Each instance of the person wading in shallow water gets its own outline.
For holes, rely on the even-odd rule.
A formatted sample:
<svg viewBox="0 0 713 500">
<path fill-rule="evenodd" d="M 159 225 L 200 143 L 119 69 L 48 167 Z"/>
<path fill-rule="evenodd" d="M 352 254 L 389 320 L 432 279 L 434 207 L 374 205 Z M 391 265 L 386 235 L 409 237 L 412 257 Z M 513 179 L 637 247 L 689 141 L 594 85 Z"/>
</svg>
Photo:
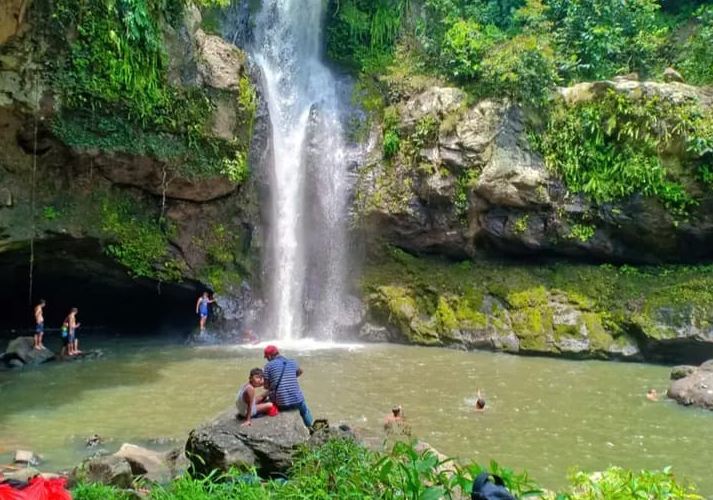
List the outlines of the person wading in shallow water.
<svg viewBox="0 0 713 500">
<path fill-rule="evenodd" d="M 279 411 L 299 410 L 301 416 L 305 425 L 311 429 L 313 422 L 313 417 L 306 404 L 305 399 L 298 382 L 297 378 L 302 375 L 303 371 L 294 360 L 288 359 L 280 355 L 276 346 L 269 345 L 264 348 L 264 356 L 268 361 L 264 368 L 265 384 L 269 391 L 271 401 L 276 404 Z"/>
<path fill-rule="evenodd" d="M 199 297 L 196 304 L 196 314 L 198 314 L 200 319 L 199 320 L 200 333 L 203 333 L 205 331 L 205 327 L 209 312 L 209 305 L 216 301 L 210 298 L 208 292 L 203 292 L 202 296 Z"/>
<path fill-rule="evenodd" d="M 43 344 L 44 324 L 43 309 L 45 307 L 46 303 L 45 299 L 41 299 L 34 309 L 34 314 L 36 326 L 35 330 L 34 341 L 34 349 L 39 350 L 45 349 L 45 346 Z"/>
</svg>

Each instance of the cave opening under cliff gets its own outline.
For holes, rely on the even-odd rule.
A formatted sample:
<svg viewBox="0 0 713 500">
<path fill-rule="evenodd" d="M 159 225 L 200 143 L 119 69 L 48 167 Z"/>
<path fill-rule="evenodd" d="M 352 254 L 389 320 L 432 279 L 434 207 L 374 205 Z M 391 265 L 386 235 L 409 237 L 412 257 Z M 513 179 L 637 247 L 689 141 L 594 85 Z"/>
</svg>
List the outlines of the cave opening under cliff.
<svg viewBox="0 0 713 500">
<path fill-rule="evenodd" d="M 33 306 L 42 298 L 46 300 L 45 317 L 46 330 L 59 329 L 70 308 L 79 308 L 78 318 L 84 327 L 112 334 L 118 332 L 129 334 L 170 334 L 178 336 L 189 333 L 195 322 L 195 302 L 197 295 L 202 289 L 198 283 L 168 284 L 146 279 L 133 279 L 127 270 L 105 254 L 97 240 L 59 237 L 35 243 L 32 304 L 29 300 L 29 273 L 30 251 L 29 243 L 0 253 L 0 274 L 2 281 L 0 288 L 0 336 L 10 337 L 20 334 L 31 334 L 33 327 Z"/>
</svg>

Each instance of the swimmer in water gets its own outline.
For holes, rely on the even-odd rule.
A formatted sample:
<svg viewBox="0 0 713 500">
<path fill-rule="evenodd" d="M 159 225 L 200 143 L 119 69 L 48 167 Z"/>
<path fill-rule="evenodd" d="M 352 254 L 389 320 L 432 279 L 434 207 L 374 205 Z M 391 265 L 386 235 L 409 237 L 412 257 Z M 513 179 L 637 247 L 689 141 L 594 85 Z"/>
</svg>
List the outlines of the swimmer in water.
<svg viewBox="0 0 713 500">
<path fill-rule="evenodd" d="M 485 399 L 481 396 L 481 394 L 480 390 L 478 390 L 476 399 L 474 407 L 475 412 L 480 413 L 484 412 L 486 403 Z"/>
<path fill-rule="evenodd" d="M 646 398 L 651 401 L 658 401 L 659 399 L 658 393 L 657 393 L 656 389 L 651 389 L 647 390 Z"/>
</svg>

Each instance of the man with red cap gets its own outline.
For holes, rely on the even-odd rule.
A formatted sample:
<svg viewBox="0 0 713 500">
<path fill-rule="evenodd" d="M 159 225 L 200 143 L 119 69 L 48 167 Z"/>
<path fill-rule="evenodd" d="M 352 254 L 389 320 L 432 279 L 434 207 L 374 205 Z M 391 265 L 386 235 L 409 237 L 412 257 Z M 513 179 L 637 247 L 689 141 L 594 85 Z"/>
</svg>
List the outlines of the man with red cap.
<svg viewBox="0 0 713 500">
<path fill-rule="evenodd" d="M 283 357 L 275 345 L 267 345 L 264 350 L 264 356 L 268 361 L 264 368 L 264 376 L 265 386 L 269 391 L 271 401 L 276 404 L 280 411 L 299 410 L 304 423 L 308 427 L 312 426 L 313 418 L 305 400 L 297 379 L 303 372 L 296 361 Z"/>
</svg>

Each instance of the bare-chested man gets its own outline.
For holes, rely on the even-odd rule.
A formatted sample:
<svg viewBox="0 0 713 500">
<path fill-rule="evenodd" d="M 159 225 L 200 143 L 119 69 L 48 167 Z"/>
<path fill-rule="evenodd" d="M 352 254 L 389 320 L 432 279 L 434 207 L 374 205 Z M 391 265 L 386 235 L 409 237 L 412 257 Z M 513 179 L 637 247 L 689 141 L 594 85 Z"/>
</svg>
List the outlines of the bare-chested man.
<svg viewBox="0 0 713 500">
<path fill-rule="evenodd" d="M 62 332 L 63 342 L 66 347 L 66 352 L 70 357 L 82 353 L 78 349 L 78 341 L 76 337 L 76 329 L 80 327 L 80 323 L 76 322 L 76 315 L 78 312 L 78 308 L 72 308 L 69 314 L 65 319 L 62 326 Z"/>
<path fill-rule="evenodd" d="M 45 349 L 45 346 L 43 344 L 44 326 L 44 322 L 43 309 L 47 303 L 44 299 L 41 299 L 34 309 L 34 315 L 36 324 L 34 338 L 34 349 L 39 350 Z"/>
</svg>

